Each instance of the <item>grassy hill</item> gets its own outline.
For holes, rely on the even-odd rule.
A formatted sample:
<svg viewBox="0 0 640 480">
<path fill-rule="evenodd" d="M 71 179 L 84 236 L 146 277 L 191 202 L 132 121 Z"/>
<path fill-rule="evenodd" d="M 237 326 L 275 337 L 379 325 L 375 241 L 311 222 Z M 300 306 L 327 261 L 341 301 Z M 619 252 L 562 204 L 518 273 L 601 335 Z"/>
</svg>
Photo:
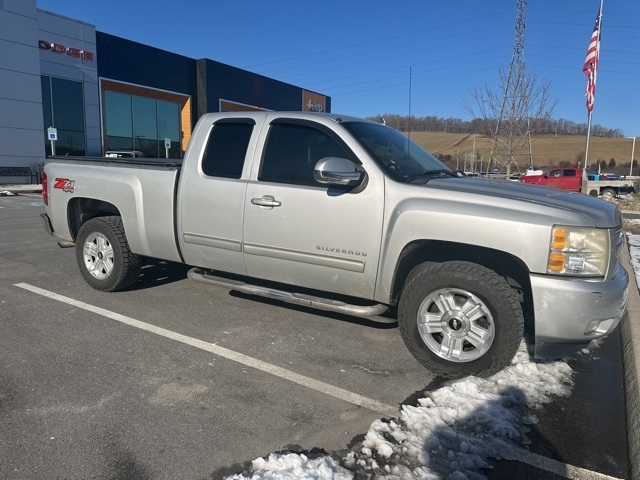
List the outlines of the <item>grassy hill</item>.
<svg viewBox="0 0 640 480">
<path fill-rule="evenodd" d="M 482 155 L 485 167 L 491 150 L 491 144 L 490 140 L 479 135 L 437 132 L 412 132 L 410 138 L 434 154 L 451 155 L 453 161 L 447 162 L 451 167 L 456 168 L 456 159 L 459 158 L 458 165 L 461 170 L 464 166 L 465 154 L 472 154 L 475 137 L 475 150 Z M 578 155 L 584 152 L 586 144 L 586 137 L 582 136 L 555 135 L 544 135 L 532 138 L 533 165 L 544 169 L 559 165 L 562 161 L 570 162 L 573 167 L 576 163 Z M 623 138 L 609 138 L 591 137 L 589 149 L 589 164 L 593 165 L 599 160 L 606 160 L 608 166 L 611 159 L 615 159 L 615 168 L 607 167 L 607 171 L 628 174 L 631 160 L 632 140 Z M 516 159 L 520 170 L 524 171 L 529 165 L 528 155 Z M 634 157 L 637 161 L 640 157 L 640 142 L 638 142 Z M 634 166 L 634 174 L 640 174 L 640 166 Z"/>
</svg>

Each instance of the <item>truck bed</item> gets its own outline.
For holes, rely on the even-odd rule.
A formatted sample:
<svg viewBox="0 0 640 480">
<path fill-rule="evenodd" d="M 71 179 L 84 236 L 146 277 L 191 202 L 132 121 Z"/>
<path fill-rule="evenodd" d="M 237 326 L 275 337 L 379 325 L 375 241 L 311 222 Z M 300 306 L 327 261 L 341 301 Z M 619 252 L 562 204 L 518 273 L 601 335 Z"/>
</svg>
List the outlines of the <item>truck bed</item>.
<svg viewBox="0 0 640 480">
<path fill-rule="evenodd" d="M 183 160 L 152 158 L 124 158 L 55 156 L 47 158 L 44 169 L 48 179 L 48 188 L 52 213 L 51 217 L 53 229 L 57 237 L 74 243 L 78 228 L 87 214 L 83 212 L 99 210 L 103 215 L 110 214 L 121 216 L 128 242 L 133 253 L 175 261 L 182 261 L 175 235 L 175 212 L 176 190 Z"/>
<path fill-rule="evenodd" d="M 104 164 L 113 164 L 141 166 L 149 166 L 171 168 L 180 168 L 182 164 L 182 159 L 145 158 L 108 157 L 94 156 L 49 156 L 47 160 L 64 161 L 69 161 L 94 162 Z"/>
</svg>

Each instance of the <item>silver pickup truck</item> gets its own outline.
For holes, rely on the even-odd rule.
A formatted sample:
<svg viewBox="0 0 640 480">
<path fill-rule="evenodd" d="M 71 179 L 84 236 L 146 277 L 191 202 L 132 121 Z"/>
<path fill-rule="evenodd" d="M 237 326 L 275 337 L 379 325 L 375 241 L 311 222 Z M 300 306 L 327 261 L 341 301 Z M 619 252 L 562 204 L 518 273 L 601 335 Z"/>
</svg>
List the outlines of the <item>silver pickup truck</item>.
<svg viewBox="0 0 640 480">
<path fill-rule="evenodd" d="M 565 355 L 615 330 L 625 311 L 629 277 L 619 262 L 623 241 L 621 214 L 616 205 L 584 195 L 499 180 L 459 177 L 400 132 L 384 125 L 352 117 L 294 112 L 246 112 L 203 115 L 195 127 L 183 161 L 135 158 L 54 157 L 47 160 L 43 174 L 44 227 L 65 246 L 75 245 L 78 265 L 83 278 L 98 291 L 126 289 L 136 281 L 145 256 L 192 265 L 191 279 L 326 310 L 398 323 L 407 348 L 426 369 L 441 376 L 491 375 L 510 363 L 526 331 L 532 354 L 545 358 Z"/>
</svg>

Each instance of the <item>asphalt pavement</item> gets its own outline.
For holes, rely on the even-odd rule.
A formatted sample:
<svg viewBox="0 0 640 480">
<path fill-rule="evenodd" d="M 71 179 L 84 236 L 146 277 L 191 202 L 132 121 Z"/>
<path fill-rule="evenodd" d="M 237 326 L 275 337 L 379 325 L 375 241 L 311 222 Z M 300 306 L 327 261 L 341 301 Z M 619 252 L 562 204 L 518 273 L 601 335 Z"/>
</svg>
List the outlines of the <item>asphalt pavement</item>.
<svg viewBox="0 0 640 480">
<path fill-rule="evenodd" d="M 623 252 L 622 263 L 628 271 L 631 279 L 631 287 L 629 291 L 627 318 L 621 324 L 621 335 L 623 356 L 622 360 L 625 380 L 626 423 L 627 427 L 628 457 L 631 480 L 640 479 L 640 427 L 640 387 L 640 296 L 635 275 L 632 268 L 628 249 Z M 41 185 L 0 185 L 0 195 L 7 194 L 18 194 L 37 193 L 41 192 Z"/>
</svg>

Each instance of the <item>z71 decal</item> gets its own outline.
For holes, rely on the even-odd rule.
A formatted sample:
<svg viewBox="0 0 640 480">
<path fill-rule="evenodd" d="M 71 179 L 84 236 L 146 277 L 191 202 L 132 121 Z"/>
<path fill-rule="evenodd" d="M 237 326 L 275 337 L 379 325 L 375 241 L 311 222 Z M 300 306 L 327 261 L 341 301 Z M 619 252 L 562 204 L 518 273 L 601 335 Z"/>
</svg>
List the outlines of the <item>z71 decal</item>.
<svg viewBox="0 0 640 480">
<path fill-rule="evenodd" d="M 73 180 L 68 179 L 64 178 L 56 178 L 55 180 L 54 189 L 60 189 L 68 193 L 73 193 L 74 189 L 75 181 Z"/>
</svg>

